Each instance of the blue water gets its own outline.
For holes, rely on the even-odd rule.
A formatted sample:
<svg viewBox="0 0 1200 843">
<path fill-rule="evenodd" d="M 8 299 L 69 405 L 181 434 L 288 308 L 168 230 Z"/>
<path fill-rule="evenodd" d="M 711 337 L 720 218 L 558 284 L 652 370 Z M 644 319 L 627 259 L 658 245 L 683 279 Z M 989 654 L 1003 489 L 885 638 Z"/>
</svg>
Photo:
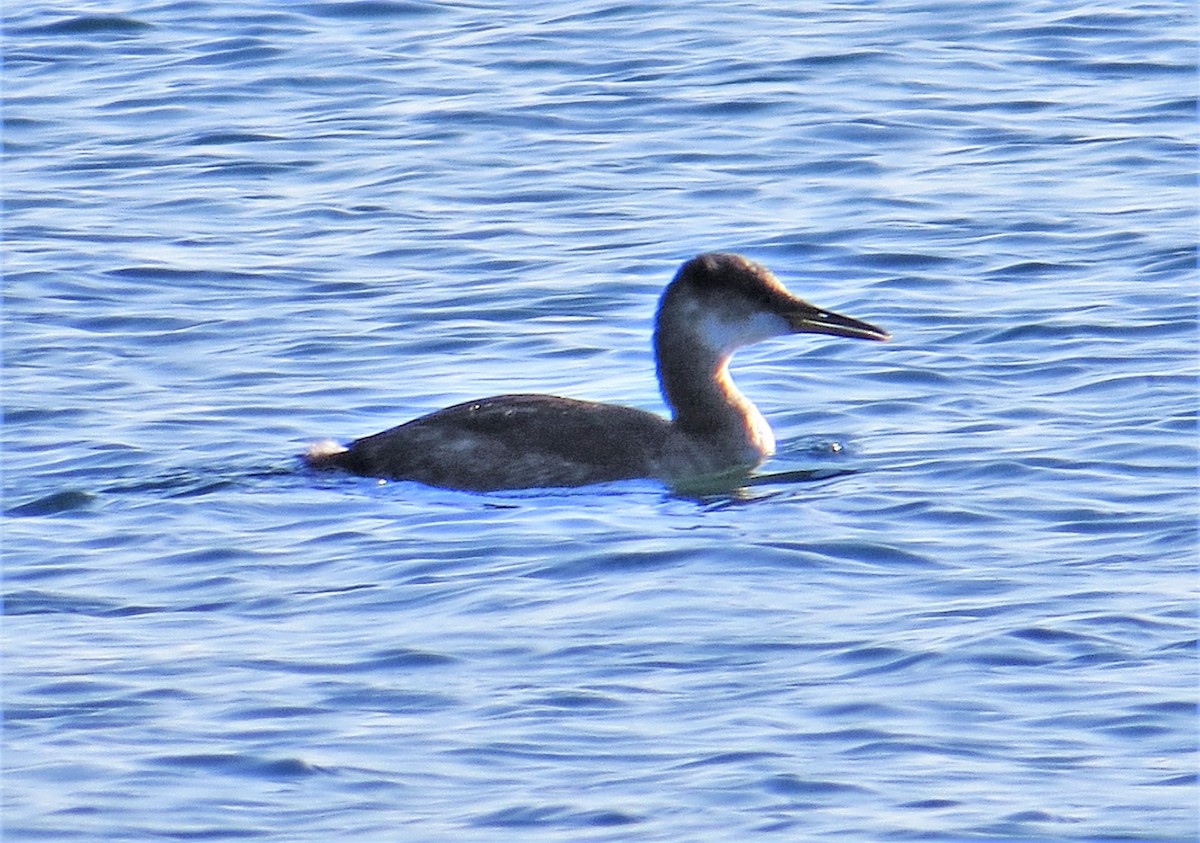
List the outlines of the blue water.
<svg viewBox="0 0 1200 843">
<path fill-rule="evenodd" d="M 726 2 L 152 2 L 7 5 L 4 38 L 4 840 L 531 841 L 1194 839 L 1197 833 L 1196 16 L 1191 2 Z M 764 473 L 794 472 L 725 497 L 686 499 L 645 481 L 576 490 L 479 495 L 305 472 L 295 457 L 312 439 L 359 437 L 453 402 L 509 391 L 552 392 L 661 410 L 647 339 L 656 297 L 682 259 L 719 248 L 764 261 L 799 295 L 890 329 L 890 345 L 807 336 L 776 340 L 738 355 L 734 375 L 773 424 L 780 447 Z"/>
</svg>

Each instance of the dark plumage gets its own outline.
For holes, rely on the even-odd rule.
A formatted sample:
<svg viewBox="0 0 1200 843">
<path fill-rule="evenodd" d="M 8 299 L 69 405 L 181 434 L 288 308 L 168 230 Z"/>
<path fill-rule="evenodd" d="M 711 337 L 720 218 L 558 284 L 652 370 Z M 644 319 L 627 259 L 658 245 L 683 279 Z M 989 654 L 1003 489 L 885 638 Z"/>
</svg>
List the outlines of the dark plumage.
<svg viewBox="0 0 1200 843">
<path fill-rule="evenodd" d="M 545 395 L 505 395 L 453 405 L 384 432 L 357 440 L 344 452 L 332 454 L 322 461 L 361 475 L 415 480 L 426 484 L 481 491 L 507 488 L 569 486 L 639 477 L 646 462 L 661 450 L 672 429 L 670 423 L 662 417 L 636 409 Z"/>
<path fill-rule="evenodd" d="M 684 264 L 662 296 L 656 320 L 655 348 L 662 393 L 674 416 L 671 420 L 634 408 L 542 395 L 505 395 L 457 404 L 342 447 L 324 442 L 311 447 L 305 459 L 314 468 L 339 468 L 365 476 L 414 480 L 435 486 L 482 491 L 519 488 L 572 486 L 649 476 L 676 485 L 708 478 L 744 476 L 773 451 L 774 442 L 765 420 L 731 382 L 726 366 L 736 348 L 784 333 L 808 332 L 885 341 L 887 333 L 869 324 L 813 307 L 790 294 L 766 268 L 733 254 L 704 254 Z"/>
</svg>

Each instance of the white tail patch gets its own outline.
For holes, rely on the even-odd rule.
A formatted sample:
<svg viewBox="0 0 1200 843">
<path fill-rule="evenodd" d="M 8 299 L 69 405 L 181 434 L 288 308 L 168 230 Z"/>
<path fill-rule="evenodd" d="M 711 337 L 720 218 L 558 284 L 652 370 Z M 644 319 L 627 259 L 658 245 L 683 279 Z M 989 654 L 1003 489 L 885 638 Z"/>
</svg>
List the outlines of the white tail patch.
<svg viewBox="0 0 1200 843">
<path fill-rule="evenodd" d="M 310 444 L 306 450 L 305 455 L 305 459 L 311 461 L 319 460 L 325 458 L 347 451 L 347 448 L 333 440 L 326 439 Z"/>
</svg>

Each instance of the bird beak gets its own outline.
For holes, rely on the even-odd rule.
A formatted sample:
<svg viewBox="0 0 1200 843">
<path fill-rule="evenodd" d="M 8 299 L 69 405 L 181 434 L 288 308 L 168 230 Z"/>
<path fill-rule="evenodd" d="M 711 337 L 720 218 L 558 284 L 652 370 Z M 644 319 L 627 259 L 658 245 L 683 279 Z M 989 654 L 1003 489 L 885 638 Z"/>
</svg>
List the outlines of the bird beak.
<svg viewBox="0 0 1200 843">
<path fill-rule="evenodd" d="M 891 335 L 886 331 L 863 321 L 818 308 L 800 301 L 797 306 L 783 315 L 794 333 L 819 333 L 851 338 L 885 341 L 889 340 Z"/>
</svg>

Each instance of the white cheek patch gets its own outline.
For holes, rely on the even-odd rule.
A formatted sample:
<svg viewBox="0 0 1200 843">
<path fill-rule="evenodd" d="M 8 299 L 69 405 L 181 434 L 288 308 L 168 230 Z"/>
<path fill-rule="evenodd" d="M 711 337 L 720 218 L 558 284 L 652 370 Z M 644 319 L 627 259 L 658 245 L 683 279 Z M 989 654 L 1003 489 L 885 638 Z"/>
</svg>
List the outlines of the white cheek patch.
<svg viewBox="0 0 1200 843">
<path fill-rule="evenodd" d="M 726 320 L 715 314 L 707 313 L 700 318 L 696 326 L 701 341 L 709 348 L 723 355 L 731 354 L 738 348 L 791 332 L 788 324 L 782 317 L 769 313 L 759 312 L 746 317 L 733 320 Z"/>
</svg>

